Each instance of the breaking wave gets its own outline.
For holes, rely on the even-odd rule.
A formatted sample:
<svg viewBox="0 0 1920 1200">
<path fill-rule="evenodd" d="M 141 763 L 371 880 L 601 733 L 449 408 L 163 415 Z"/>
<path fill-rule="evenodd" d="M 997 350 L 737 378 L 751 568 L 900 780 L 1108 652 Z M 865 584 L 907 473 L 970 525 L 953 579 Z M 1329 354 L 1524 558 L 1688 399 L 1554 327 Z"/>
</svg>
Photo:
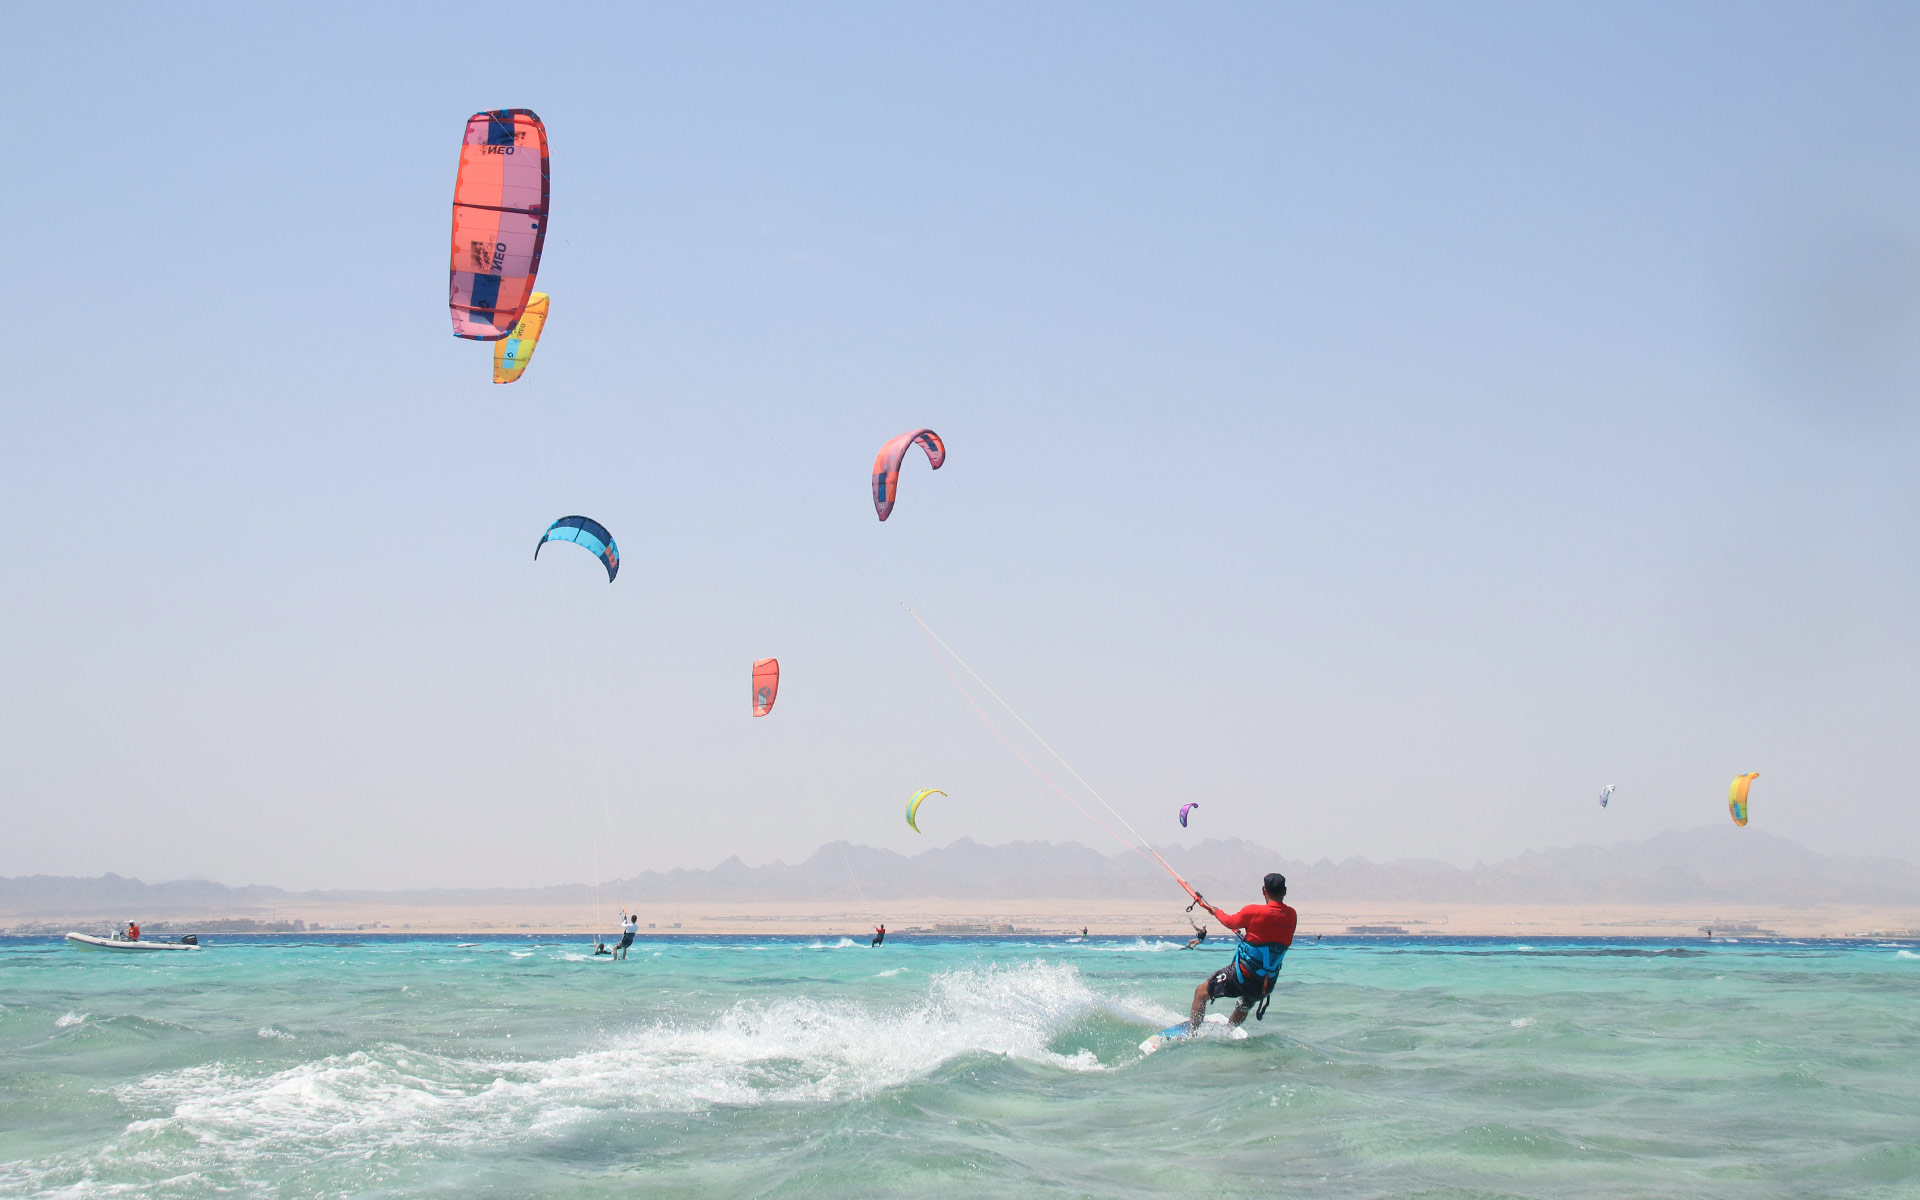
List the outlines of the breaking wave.
<svg viewBox="0 0 1920 1200">
<path fill-rule="evenodd" d="M 630 1114 L 844 1101 L 921 1080 L 958 1058 L 992 1054 L 1071 1073 L 1106 1070 L 1090 1049 L 1058 1053 L 1049 1045 L 1090 1016 L 1123 1011 L 1094 992 L 1071 965 L 1038 962 L 954 970 L 932 977 L 919 997 L 895 1007 L 793 996 L 740 1002 L 716 1018 L 700 1023 L 656 1022 L 639 1026 L 590 1051 L 544 1060 L 457 1057 L 387 1042 L 270 1072 L 243 1061 L 209 1063 L 151 1075 L 111 1090 L 116 1100 L 138 1115 L 106 1153 L 0 1176 L 0 1183 L 112 1190 L 118 1177 L 242 1186 L 252 1171 L 319 1159 L 344 1163 L 416 1148 L 490 1145 L 555 1135 L 585 1120 Z M 267 1025 L 258 1036 L 278 1041 L 291 1035 Z"/>
</svg>

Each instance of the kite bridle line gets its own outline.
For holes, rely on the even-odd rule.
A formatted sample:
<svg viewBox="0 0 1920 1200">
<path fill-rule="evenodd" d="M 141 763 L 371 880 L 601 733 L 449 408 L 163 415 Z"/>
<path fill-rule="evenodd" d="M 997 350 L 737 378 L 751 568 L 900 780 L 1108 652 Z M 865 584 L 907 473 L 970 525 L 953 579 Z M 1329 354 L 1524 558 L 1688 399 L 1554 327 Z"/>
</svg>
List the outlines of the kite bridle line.
<svg viewBox="0 0 1920 1200">
<path fill-rule="evenodd" d="M 1110 835 L 1144 857 L 1149 856 L 1165 870 L 1196 903 L 1200 903 L 1199 893 L 1155 850 L 1147 839 L 1120 813 L 1049 743 L 956 651 L 909 605 L 902 601 L 901 606 L 915 621 L 932 644 L 936 643 L 956 662 L 1051 755 L 1117 821 L 1132 835 L 1135 841 L 1129 841 L 1116 833 L 1055 784 L 987 717 L 949 670 L 949 675 L 974 709 L 997 735 L 1051 788 Z M 942 668 L 946 669 L 945 660 L 940 658 Z"/>
</svg>

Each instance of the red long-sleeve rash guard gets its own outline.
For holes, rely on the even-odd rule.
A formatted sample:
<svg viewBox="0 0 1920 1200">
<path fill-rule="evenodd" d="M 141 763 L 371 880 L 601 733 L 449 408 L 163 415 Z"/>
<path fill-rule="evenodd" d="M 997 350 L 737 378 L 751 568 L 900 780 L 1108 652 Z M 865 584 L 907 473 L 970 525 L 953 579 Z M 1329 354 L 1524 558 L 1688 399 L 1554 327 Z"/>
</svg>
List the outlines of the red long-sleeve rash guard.
<svg viewBox="0 0 1920 1200">
<path fill-rule="evenodd" d="M 1230 915 L 1208 906 L 1214 917 L 1229 929 L 1244 931 L 1249 941 L 1258 944 L 1271 944 L 1290 948 L 1297 924 L 1297 911 L 1285 904 L 1262 903 L 1248 906 Z"/>
</svg>

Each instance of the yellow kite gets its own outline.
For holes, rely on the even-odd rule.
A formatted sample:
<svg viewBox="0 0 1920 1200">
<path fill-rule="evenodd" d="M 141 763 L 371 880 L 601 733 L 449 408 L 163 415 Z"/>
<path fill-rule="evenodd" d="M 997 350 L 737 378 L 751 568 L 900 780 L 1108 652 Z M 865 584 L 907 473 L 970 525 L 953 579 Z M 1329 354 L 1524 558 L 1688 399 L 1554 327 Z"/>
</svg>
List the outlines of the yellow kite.
<svg viewBox="0 0 1920 1200">
<path fill-rule="evenodd" d="M 1744 827 L 1748 822 L 1748 793 L 1752 781 L 1758 777 L 1758 772 L 1750 772 L 1737 776 L 1731 783 L 1728 796 L 1729 810 L 1735 824 Z"/>
<path fill-rule="evenodd" d="M 921 832 L 916 824 L 917 811 L 926 797 L 930 795 L 937 795 L 946 796 L 945 792 L 935 789 L 928 788 L 919 790 L 912 794 L 907 804 L 906 815 L 907 821 L 916 833 Z"/>
<path fill-rule="evenodd" d="M 495 343 L 493 381 L 497 384 L 506 384 L 518 380 L 527 367 L 536 348 L 548 314 L 549 298 L 545 293 L 534 292 L 521 318 L 514 326 L 509 336 Z"/>
</svg>

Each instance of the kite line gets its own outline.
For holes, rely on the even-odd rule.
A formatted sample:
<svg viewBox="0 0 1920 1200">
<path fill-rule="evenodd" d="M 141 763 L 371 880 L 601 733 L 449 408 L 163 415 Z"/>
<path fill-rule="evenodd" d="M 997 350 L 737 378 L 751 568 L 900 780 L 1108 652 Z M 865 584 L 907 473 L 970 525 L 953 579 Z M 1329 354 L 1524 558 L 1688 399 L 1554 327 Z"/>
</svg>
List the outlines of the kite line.
<svg viewBox="0 0 1920 1200">
<path fill-rule="evenodd" d="M 1018 748 L 978 706 L 936 652 L 936 657 L 969 704 L 996 735 L 1053 790 L 1110 835 L 1144 857 L 1151 856 L 1191 897 L 1198 899 L 1198 894 L 1135 827 L 1043 737 L 956 651 L 910 606 L 903 601 L 900 605 L 919 625 L 931 645 L 936 644 L 957 663 L 1051 755 L 1109 814 L 1132 834 L 1135 842 L 1122 837 L 1057 785 Z"/>
</svg>

